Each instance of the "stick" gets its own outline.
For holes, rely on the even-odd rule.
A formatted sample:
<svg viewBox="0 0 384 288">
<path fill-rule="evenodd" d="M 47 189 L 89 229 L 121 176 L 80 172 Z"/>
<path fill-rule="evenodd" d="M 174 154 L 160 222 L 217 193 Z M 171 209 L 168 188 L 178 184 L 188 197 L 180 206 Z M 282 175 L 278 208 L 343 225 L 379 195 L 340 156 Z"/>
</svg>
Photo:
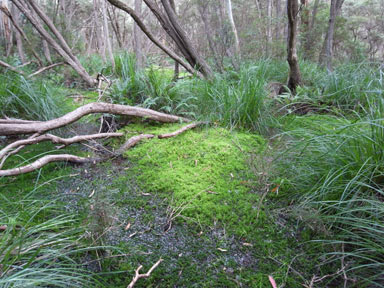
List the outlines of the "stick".
<svg viewBox="0 0 384 288">
<path fill-rule="evenodd" d="M 139 271 L 144 267 L 141 265 L 136 269 L 134 278 L 133 279 L 129 285 L 128 284 L 127 288 L 133 288 L 137 281 L 142 278 L 148 278 L 153 271 L 155 269 L 156 269 L 163 260 L 163 259 L 160 258 L 148 271 L 147 273 L 143 274 L 139 274 Z"/>
<path fill-rule="evenodd" d="M 123 133 L 102 133 L 98 134 L 94 134 L 88 135 L 76 136 L 69 138 L 63 138 L 50 134 L 42 135 L 35 138 L 20 140 L 12 143 L 7 146 L 0 151 L 0 160 L 11 150 L 17 148 L 21 146 L 29 145 L 39 143 L 45 141 L 50 141 L 56 144 L 63 144 L 66 146 L 71 144 L 90 140 L 103 138 L 110 137 L 120 137 L 124 135 Z"/>
<path fill-rule="evenodd" d="M 178 135 L 190 129 L 192 129 L 203 124 L 206 124 L 206 122 L 198 122 L 194 123 L 187 125 L 184 127 L 174 132 L 165 134 L 158 135 L 158 138 L 161 139 L 173 137 Z"/>
<path fill-rule="evenodd" d="M 115 155 L 121 155 L 126 150 L 134 146 L 139 142 L 144 139 L 150 139 L 155 137 L 155 135 L 149 134 L 139 134 L 141 135 L 130 137 L 117 151 L 116 149 Z"/>
<path fill-rule="evenodd" d="M 68 154 L 64 154 L 60 155 L 50 155 L 44 156 L 41 158 L 32 163 L 25 166 L 20 167 L 6 170 L 0 170 L 0 177 L 7 176 L 15 176 L 21 174 L 28 173 L 38 169 L 50 163 L 51 162 L 63 161 L 76 163 L 80 164 L 94 162 L 98 162 L 102 159 L 96 158 L 86 158 Z"/>
<path fill-rule="evenodd" d="M 54 68 L 54 67 L 66 64 L 65 62 L 58 62 L 60 63 L 56 63 L 45 67 L 43 67 L 37 71 L 27 76 L 27 78 L 31 78 L 47 70 Z"/>
<path fill-rule="evenodd" d="M 0 60 L 0 66 L 2 66 L 14 72 L 19 74 L 24 75 L 24 72 L 8 64 L 7 63 Z"/>
</svg>

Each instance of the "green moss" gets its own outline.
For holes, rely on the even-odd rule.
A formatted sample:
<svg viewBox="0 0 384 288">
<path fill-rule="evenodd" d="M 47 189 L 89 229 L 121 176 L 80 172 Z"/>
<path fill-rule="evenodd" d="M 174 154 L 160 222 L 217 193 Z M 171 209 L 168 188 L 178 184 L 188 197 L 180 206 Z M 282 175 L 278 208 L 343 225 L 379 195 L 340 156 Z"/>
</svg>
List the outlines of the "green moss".
<svg viewBox="0 0 384 288">
<path fill-rule="evenodd" d="M 247 171 L 245 160 L 252 153 L 261 153 L 266 145 L 264 139 L 259 136 L 240 132 L 233 132 L 220 128 L 207 128 L 190 131 L 176 137 L 168 139 L 151 139 L 126 152 L 125 156 L 137 164 L 134 168 L 139 176 L 137 177 L 142 187 L 148 192 L 159 193 L 168 199 L 171 207 L 175 213 L 183 209 L 182 215 L 190 218 L 199 223 L 211 225 L 216 221 L 223 223 L 228 227 L 234 228 L 240 234 L 246 234 L 257 221 L 257 209 L 259 198 L 258 194 L 252 191 L 245 185 L 251 176 Z M 182 126 L 181 124 L 154 126 L 136 124 L 125 129 L 127 138 L 140 133 L 148 133 L 159 134 L 176 130 Z"/>
</svg>

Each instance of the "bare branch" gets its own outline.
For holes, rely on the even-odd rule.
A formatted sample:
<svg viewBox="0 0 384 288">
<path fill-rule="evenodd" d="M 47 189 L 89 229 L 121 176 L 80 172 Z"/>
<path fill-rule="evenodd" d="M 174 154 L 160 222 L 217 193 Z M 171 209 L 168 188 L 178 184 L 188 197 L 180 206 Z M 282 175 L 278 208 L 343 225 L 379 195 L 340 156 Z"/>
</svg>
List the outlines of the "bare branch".
<svg viewBox="0 0 384 288">
<path fill-rule="evenodd" d="M 144 274 L 140 274 L 139 272 L 142 268 L 143 266 L 141 265 L 136 269 L 134 278 L 133 279 L 129 285 L 128 284 L 127 288 L 133 288 L 137 281 L 142 278 L 148 278 L 154 270 L 155 269 L 156 269 L 163 260 L 163 259 L 160 258 L 148 271 L 148 272 Z"/>
<path fill-rule="evenodd" d="M 144 139 L 150 139 L 155 137 L 155 135 L 149 134 L 141 134 L 141 135 L 130 137 L 117 151 L 116 149 L 115 155 L 121 155 L 126 150 L 134 146 L 139 142 Z"/>
<path fill-rule="evenodd" d="M 19 74 L 24 75 L 24 72 L 8 64 L 7 63 L 0 60 L 0 66 L 2 66 L 14 72 Z"/>
<path fill-rule="evenodd" d="M 162 50 L 169 56 L 176 61 L 181 65 L 189 72 L 193 74 L 197 71 L 189 64 L 180 57 L 173 51 L 167 47 L 165 46 L 157 39 L 155 37 L 147 28 L 144 23 L 138 16 L 133 9 L 132 9 L 127 5 L 123 2 L 119 0 L 108 0 L 112 5 L 124 11 L 129 14 L 141 29 L 146 36 L 158 47 Z"/>
<path fill-rule="evenodd" d="M 50 155 L 44 156 L 41 158 L 32 163 L 25 166 L 20 167 L 6 170 L 0 170 L 0 177 L 7 176 L 15 176 L 21 174 L 28 173 L 38 169 L 52 162 L 56 162 L 60 161 L 71 162 L 80 164 L 93 162 L 95 163 L 101 160 L 98 158 L 90 158 L 80 157 L 73 155 L 67 154 L 63 154 L 61 155 Z"/>
<path fill-rule="evenodd" d="M 147 118 L 153 120 L 167 123 L 184 122 L 190 122 L 189 119 L 159 112 L 149 109 L 124 105 L 104 103 L 89 103 L 61 117 L 51 120 L 43 122 L 38 122 L 30 124 L 14 124 L 0 123 L 0 135 L 10 135 L 27 134 L 38 133 L 42 134 L 48 131 L 67 125 L 76 121 L 86 115 L 97 113 L 106 113 L 122 115 L 126 115 Z"/>
<path fill-rule="evenodd" d="M 43 67 L 37 71 L 27 76 L 27 78 L 31 78 L 43 72 L 58 66 L 66 64 L 65 62 L 58 62 L 60 63 L 55 63 L 51 65 L 44 67 Z"/>
<path fill-rule="evenodd" d="M 158 135 L 159 140 L 160 139 L 173 137 L 178 135 L 186 131 L 194 128 L 203 124 L 206 124 L 206 122 L 197 122 L 188 125 L 174 132 L 165 134 Z"/>
<path fill-rule="evenodd" d="M 123 133 L 102 133 L 98 134 L 86 135 L 79 136 L 75 136 L 67 139 L 63 138 L 50 134 L 42 135 L 35 138 L 25 139 L 14 142 L 10 144 L 1 150 L 0 151 L 0 159 L 2 159 L 8 152 L 21 146 L 36 144 L 45 141 L 50 141 L 56 144 L 63 144 L 66 146 L 75 143 L 97 139 L 111 137 L 119 137 L 123 136 Z"/>
</svg>

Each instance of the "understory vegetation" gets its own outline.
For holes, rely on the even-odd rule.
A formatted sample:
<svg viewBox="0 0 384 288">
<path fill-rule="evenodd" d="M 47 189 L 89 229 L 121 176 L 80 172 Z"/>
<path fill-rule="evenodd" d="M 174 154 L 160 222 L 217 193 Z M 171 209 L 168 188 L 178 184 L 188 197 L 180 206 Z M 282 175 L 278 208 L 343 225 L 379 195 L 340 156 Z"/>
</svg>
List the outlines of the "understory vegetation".
<svg viewBox="0 0 384 288">
<path fill-rule="evenodd" d="M 208 80 L 181 74 L 178 81 L 173 81 L 173 70 L 153 65 L 141 70 L 137 69 L 134 56 L 127 54 L 115 55 L 115 71 L 95 56 L 86 62 L 88 71 L 105 71 L 113 80 L 102 101 L 139 106 L 208 122 L 201 127 L 171 139 L 153 139 L 144 141 L 118 158 L 103 164 L 79 166 L 52 164 L 30 174 L 0 179 L 0 286 L 5 287 L 126 287 L 140 264 L 145 264 L 145 271 L 161 257 L 165 261 L 149 278 L 138 281 L 137 287 L 269 287 L 269 274 L 283 287 L 384 287 L 384 76 L 383 66 L 368 62 L 340 65 L 331 73 L 310 62 L 300 62 L 304 84 L 297 88 L 296 95 L 286 92 L 280 95 L 276 91 L 286 80 L 288 65 L 278 60 L 262 60 L 244 64 L 236 71 L 231 69 Z M 75 81 L 68 85 L 57 76 L 29 79 L 4 69 L 0 73 L 0 116 L 39 120 L 53 119 L 83 103 L 96 101 L 99 94 L 84 88 Z M 182 124 L 157 124 L 146 120 L 140 121 L 116 116 L 116 122 L 127 122 L 126 126 L 120 127 L 126 138 L 142 133 L 158 134 L 177 130 Z M 51 144 L 40 143 L 9 159 L 5 167 L 21 166 L 51 152 Z M 79 126 L 73 125 L 71 129 L 99 128 L 96 116 L 88 116 Z M 77 154 L 89 155 L 91 151 L 79 145 L 67 149 Z M 58 67 L 59 75 L 70 75 L 67 67 Z M 118 147 L 119 140 L 109 141 L 109 150 Z M 8 140 L 0 137 L 0 146 Z M 73 94 L 81 101 L 74 102 Z"/>
</svg>

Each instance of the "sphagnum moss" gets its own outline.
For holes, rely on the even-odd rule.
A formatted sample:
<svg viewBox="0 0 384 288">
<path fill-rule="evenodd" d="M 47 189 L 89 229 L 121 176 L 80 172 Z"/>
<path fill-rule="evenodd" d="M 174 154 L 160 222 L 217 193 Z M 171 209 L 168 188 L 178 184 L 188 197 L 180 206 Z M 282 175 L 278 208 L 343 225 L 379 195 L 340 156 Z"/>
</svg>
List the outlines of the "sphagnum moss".
<svg viewBox="0 0 384 288">
<path fill-rule="evenodd" d="M 216 221 L 220 222 L 242 234 L 252 228 L 252 224 L 256 223 L 259 194 L 251 191 L 247 184 L 251 176 L 247 171 L 246 159 L 251 153 L 260 154 L 265 148 L 266 142 L 262 137 L 240 132 L 231 132 L 222 128 L 204 128 L 200 130 L 189 131 L 174 138 L 166 139 L 151 139 L 126 152 L 125 156 L 138 164 L 134 169 L 137 170 L 139 183 L 149 192 L 162 194 L 169 199 L 172 210 L 183 209 L 182 215 L 190 218 L 200 223 L 210 225 Z M 176 130 L 182 125 L 164 125 L 160 127 L 138 124 L 128 127 L 125 131 L 129 137 L 139 133 L 149 133 L 158 134 Z"/>
</svg>

